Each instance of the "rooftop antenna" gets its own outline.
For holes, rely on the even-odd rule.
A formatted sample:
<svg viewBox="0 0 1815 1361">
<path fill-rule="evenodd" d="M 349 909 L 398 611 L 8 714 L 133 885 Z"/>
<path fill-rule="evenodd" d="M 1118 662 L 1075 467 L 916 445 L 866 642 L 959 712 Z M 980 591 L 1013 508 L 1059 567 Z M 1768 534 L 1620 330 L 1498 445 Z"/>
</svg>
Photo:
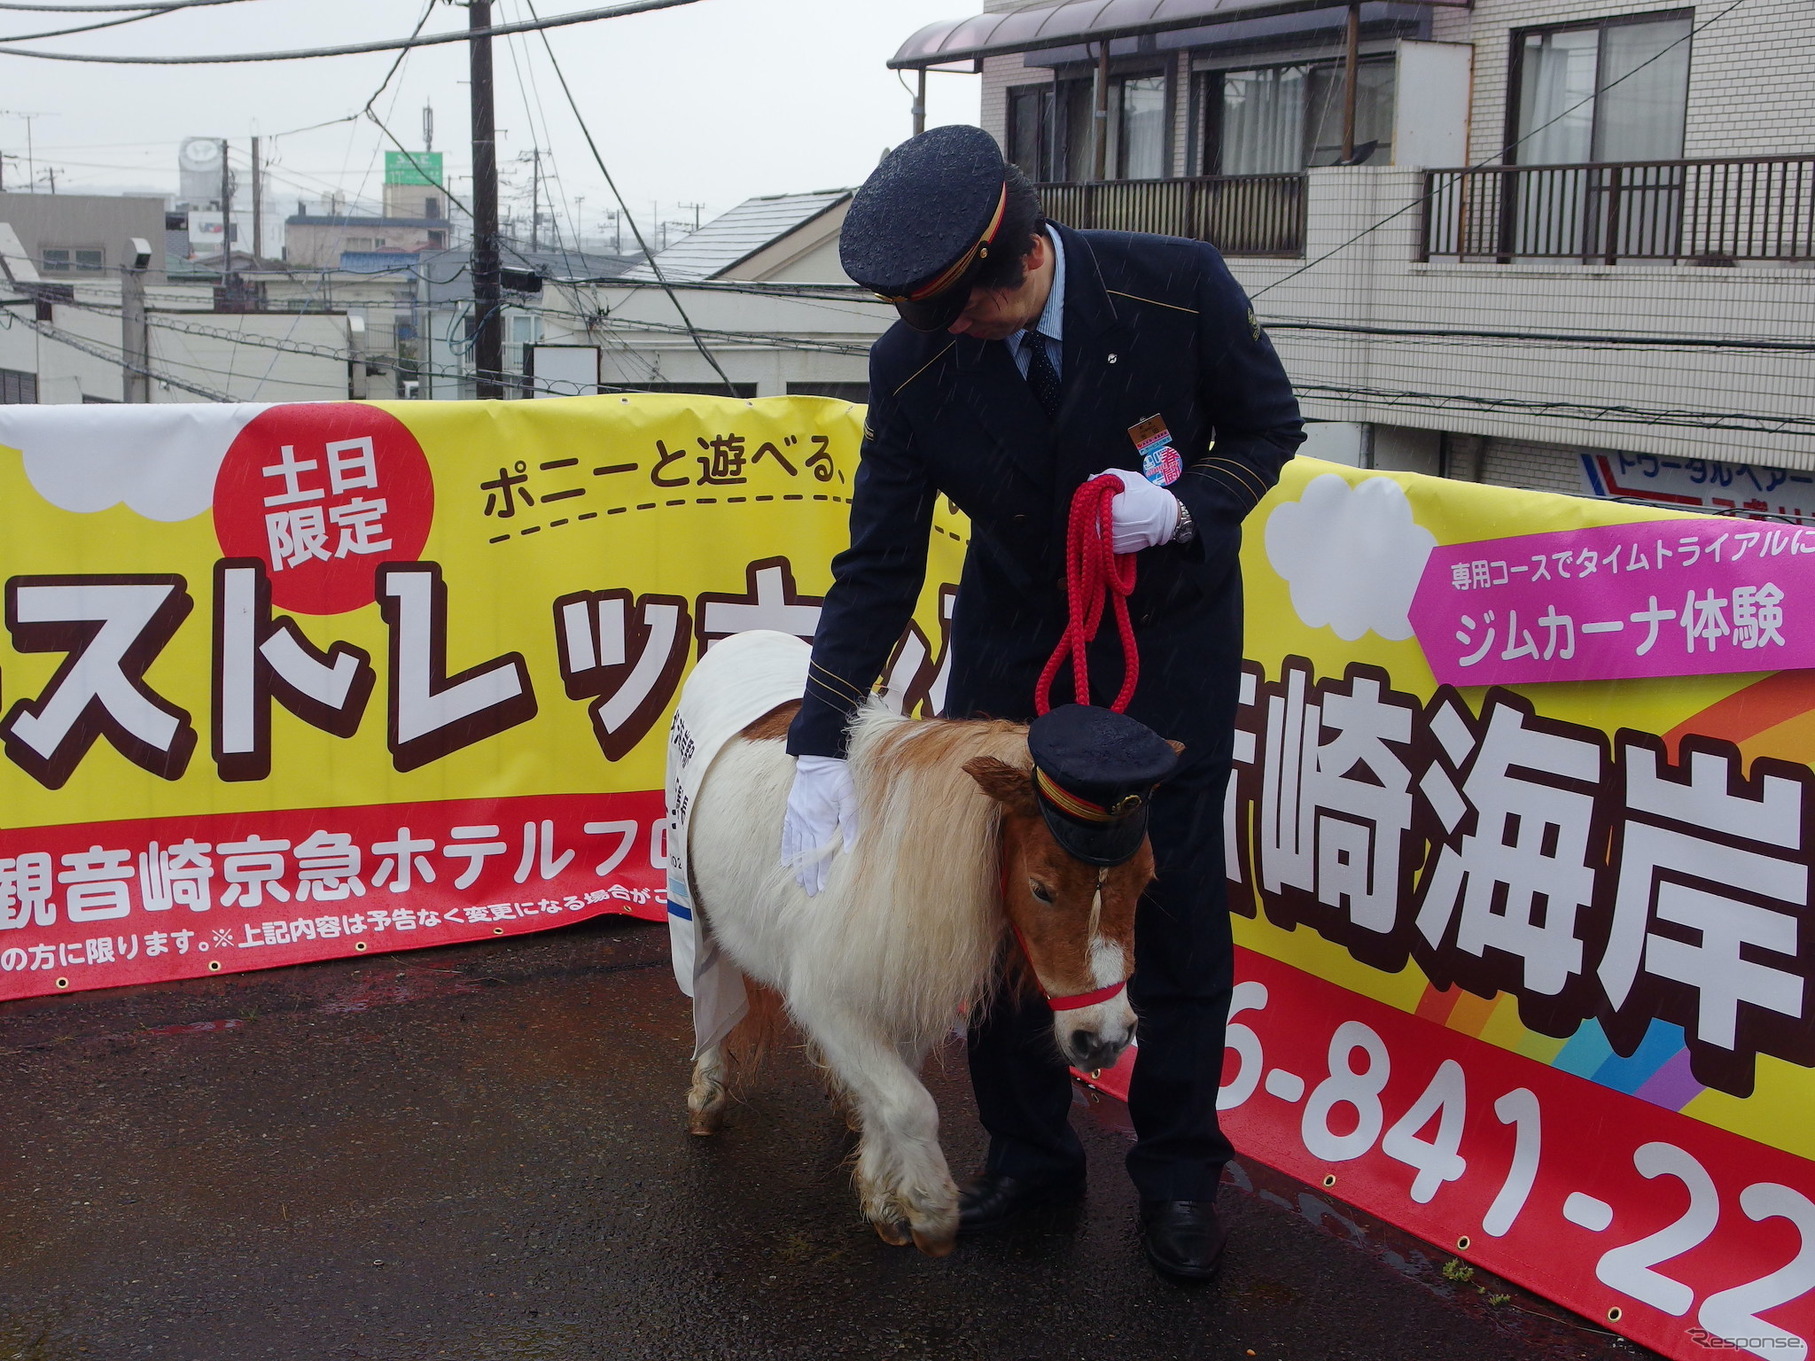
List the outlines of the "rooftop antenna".
<svg viewBox="0 0 1815 1361">
<path fill-rule="evenodd" d="M 32 123 L 37 117 L 48 116 L 42 113 L 7 110 L 0 110 L 0 115 L 21 118 L 26 122 L 27 160 L 27 190 L 35 191 L 36 172 L 33 150 Z"/>
</svg>

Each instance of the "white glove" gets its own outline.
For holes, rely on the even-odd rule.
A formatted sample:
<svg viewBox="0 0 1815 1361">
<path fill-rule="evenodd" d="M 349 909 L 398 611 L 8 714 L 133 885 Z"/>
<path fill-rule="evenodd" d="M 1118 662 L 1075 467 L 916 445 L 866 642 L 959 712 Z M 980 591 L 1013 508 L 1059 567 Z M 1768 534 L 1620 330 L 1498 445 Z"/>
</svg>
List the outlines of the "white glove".
<svg viewBox="0 0 1815 1361">
<path fill-rule="evenodd" d="M 854 851 L 858 833 L 857 807 L 854 785 L 845 759 L 802 754 L 796 761 L 796 775 L 790 790 L 782 831 L 781 866 L 795 869 L 797 882 L 813 897 L 824 887 L 833 851 L 832 834 L 841 833 L 843 850 Z"/>
<path fill-rule="evenodd" d="M 1121 481 L 1124 489 L 1115 495 L 1112 505 L 1113 529 L 1113 551 L 1118 554 L 1128 554 L 1172 541 L 1179 521 L 1180 503 L 1171 492 L 1149 481 L 1139 473 L 1113 467 L 1098 476 L 1113 476 Z"/>
</svg>

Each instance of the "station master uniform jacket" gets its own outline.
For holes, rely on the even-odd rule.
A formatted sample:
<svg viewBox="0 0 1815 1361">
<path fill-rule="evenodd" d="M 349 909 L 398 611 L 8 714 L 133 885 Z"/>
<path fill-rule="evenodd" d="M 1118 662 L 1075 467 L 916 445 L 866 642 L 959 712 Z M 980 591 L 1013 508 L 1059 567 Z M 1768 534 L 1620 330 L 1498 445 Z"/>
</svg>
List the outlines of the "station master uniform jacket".
<svg viewBox="0 0 1815 1361">
<path fill-rule="evenodd" d="M 1232 969 L 1220 831 L 1242 645 L 1240 527 L 1302 439 L 1298 407 L 1278 358 L 1217 251 L 1203 242 L 1048 225 L 1065 250 L 1060 410 L 1050 420 L 1004 342 L 892 327 L 871 349 L 871 401 L 850 515 L 850 547 L 834 560 L 803 703 L 787 744 L 792 754 L 844 755 L 844 728 L 907 624 L 923 583 L 935 498 L 943 493 L 969 516 L 972 534 L 951 623 L 947 716 L 1031 719 L 1037 678 L 1066 626 L 1065 544 L 1070 498 L 1079 484 L 1107 467 L 1140 468 L 1130 428 L 1158 413 L 1185 468 L 1171 488 L 1191 514 L 1195 539 L 1142 551 L 1131 605 L 1141 677 L 1128 713 L 1186 747 L 1178 774 L 1156 794 L 1149 821 L 1159 877 L 1137 913 L 1135 974 L 1130 986 L 1141 1046 L 1130 1104 L 1138 1139 L 1129 1167 L 1144 1198 L 1210 1199 L 1227 1152 L 1213 1112 Z M 1032 1179 L 1080 1172 L 1083 1154 L 1065 1121 L 1070 1093 L 1043 1002 L 997 1005 L 972 1036 L 972 1067 L 982 1120 L 992 1136 L 989 1171 Z M 1119 638 L 1107 622 L 1089 659 L 1094 703 L 1109 704 L 1123 677 Z M 1074 698 L 1069 664 L 1054 685 L 1054 704 Z"/>
</svg>

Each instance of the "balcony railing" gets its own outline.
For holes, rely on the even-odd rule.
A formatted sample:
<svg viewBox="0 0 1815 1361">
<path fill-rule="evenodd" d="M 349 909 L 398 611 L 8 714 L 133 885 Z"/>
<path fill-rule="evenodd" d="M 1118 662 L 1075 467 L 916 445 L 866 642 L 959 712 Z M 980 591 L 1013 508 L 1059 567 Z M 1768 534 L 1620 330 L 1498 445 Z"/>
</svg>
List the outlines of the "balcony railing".
<svg viewBox="0 0 1815 1361">
<path fill-rule="evenodd" d="M 1421 258 L 1506 263 L 1523 259 L 1565 259 L 1610 265 L 1622 260 L 1683 261 L 1721 265 L 1742 262 L 1815 259 L 1815 156 L 1494 167 L 1426 171 Z"/>
<path fill-rule="evenodd" d="M 1037 186 L 1047 217 L 1080 230 L 1097 228 L 1173 235 L 1211 242 L 1227 255 L 1293 257 L 1303 253 L 1305 213 L 1305 176 L 1289 174 L 1041 184 Z"/>
</svg>

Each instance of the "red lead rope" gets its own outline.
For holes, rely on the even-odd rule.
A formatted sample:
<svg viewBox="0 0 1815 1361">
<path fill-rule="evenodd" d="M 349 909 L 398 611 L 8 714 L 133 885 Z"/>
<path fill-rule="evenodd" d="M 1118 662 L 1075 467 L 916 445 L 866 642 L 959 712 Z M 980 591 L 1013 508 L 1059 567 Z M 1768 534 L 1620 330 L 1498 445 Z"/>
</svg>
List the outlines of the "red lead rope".
<svg viewBox="0 0 1815 1361">
<path fill-rule="evenodd" d="M 1136 581 L 1135 556 L 1114 554 L 1112 500 L 1124 488 L 1119 478 L 1103 474 L 1080 485 L 1071 502 L 1067 538 L 1067 565 L 1068 627 L 1039 677 L 1035 698 L 1036 713 L 1044 715 L 1051 709 L 1050 691 L 1062 662 L 1069 656 L 1072 662 L 1076 703 L 1090 704 L 1087 647 L 1100 628 L 1106 600 L 1112 602 L 1125 659 L 1125 676 L 1111 710 L 1124 713 L 1139 678 L 1139 660 L 1127 603 Z"/>
<path fill-rule="evenodd" d="M 1042 716 L 1051 709 L 1050 689 L 1065 658 L 1072 660 L 1076 703 L 1090 704 L 1087 647 L 1099 631 L 1106 599 L 1113 605 L 1125 661 L 1125 679 L 1110 709 L 1124 713 L 1139 679 L 1139 659 L 1127 603 L 1136 581 L 1135 555 L 1116 555 L 1113 550 L 1113 498 L 1124 489 L 1119 478 L 1103 474 L 1080 485 L 1071 501 L 1067 538 L 1067 572 L 1068 622 L 1066 631 L 1040 674 L 1035 697 L 1036 712 Z M 1048 1005 L 1055 1011 L 1080 1009 L 1106 1001 L 1120 993 L 1126 984 L 1119 982 L 1081 994 L 1057 997 L 1047 994 Z M 1032 960 L 1021 933 L 1011 920 L 1011 928 L 1032 971 Z M 1005 905 L 1007 896 L 1007 864 L 1003 863 L 1001 890 Z"/>
</svg>

